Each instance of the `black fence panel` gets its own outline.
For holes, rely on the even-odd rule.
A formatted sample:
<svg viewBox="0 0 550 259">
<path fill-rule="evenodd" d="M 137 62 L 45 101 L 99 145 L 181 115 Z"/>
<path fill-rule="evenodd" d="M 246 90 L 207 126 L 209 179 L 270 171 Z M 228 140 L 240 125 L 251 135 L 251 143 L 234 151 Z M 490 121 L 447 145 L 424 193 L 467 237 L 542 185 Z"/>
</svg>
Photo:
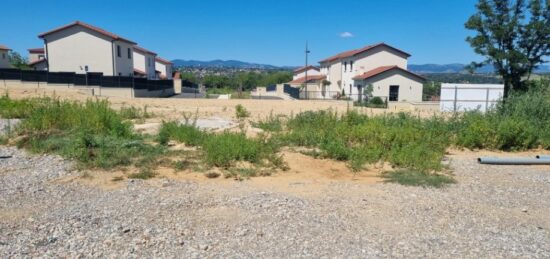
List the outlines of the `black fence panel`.
<svg viewBox="0 0 550 259">
<path fill-rule="evenodd" d="M 143 90 L 149 89 L 148 88 L 148 80 L 145 78 L 134 78 L 134 89 Z"/>
<path fill-rule="evenodd" d="M 101 84 L 99 84 L 103 87 L 110 87 L 131 88 L 133 85 L 133 79 L 132 77 L 112 76 L 103 76 L 101 79 Z"/>
<path fill-rule="evenodd" d="M 48 76 L 48 72 L 46 71 L 23 70 L 21 70 L 21 71 L 21 81 L 40 82 L 47 82 Z"/>
<path fill-rule="evenodd" d="M 102 77 L 103 77 L 103 73 L 93 73 L 91 72 L 87 74 L 88 76 L 88 85 L 98 86 L 101 85 Z"/>
<path fill-rule="evenodd" d="M 272 91 L 276 91 L 276 85 L 271 85 L 266 87 L 266 91 L 271 92 Z"/>
<path fill-rule="evenodd" d="M 75 74 L 74 79 L 74 85 L 84 86 L 88 85 L 87 79 L 85 74 Z"/>
<path fill-rule="evenodd" d="M 181 80 L 182 86 L 183 87 L 194 88 L 198 88 L 198 84 L 196 84 L 190 81 L 183 79 Z"/>
<path fill-rule="evenodd" d="M 291 96 L 291 97 L 296 99 L 300 99 L 300 90 L 299 88 L 291 87 L 290 85 L 286 84 L 284 86 L 284 92 Z"/>
<path fill-rule="evenodd" d="M 75 79 L 75 75 L 77 75 L 73 72 L 49 72 L 48 75 L 47 81 L 48 83 L 59 84 L 73 84 Z"/>
<path fill-rule="evenodd" d="M 21 80 L 21 70 L 17 69 L 0 69 L 0 79 L 5 80 Z"/>
</svg>

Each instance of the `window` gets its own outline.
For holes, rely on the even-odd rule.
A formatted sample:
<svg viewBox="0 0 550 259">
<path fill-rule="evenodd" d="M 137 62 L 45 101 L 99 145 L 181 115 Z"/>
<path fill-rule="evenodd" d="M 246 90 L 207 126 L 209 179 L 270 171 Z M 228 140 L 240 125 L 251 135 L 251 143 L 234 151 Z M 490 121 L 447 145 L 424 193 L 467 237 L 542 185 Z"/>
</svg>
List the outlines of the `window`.
<svg viewBox="0 0 550 259">
<path fill-rule="evenodd" d="M 132 55 L 131 50 L 129 47 L 127 50 L 127 55 L 129 60 L 130 59 L 132 58 L 131 53 Z"/>
<path fill-rule="evenodd" d="M 344 62 L 344 72 L 348 71 L 347 70 L 347 62 Z"/>
<path fill-rule="evenodd" d="M 2 53 L 2 59 L 6 59 L 6 54 L 4 53 Z"/>
<path fill-rule="evenodd" d="M 120 57 L 121 57 L 121 49 L 120 45 L 117 45 L 117 56 Z"/>
<path fill-rule="evenodd" d="M 353 61 L 350 61 L 350 71 L 353 71 Z"/>
</svg>

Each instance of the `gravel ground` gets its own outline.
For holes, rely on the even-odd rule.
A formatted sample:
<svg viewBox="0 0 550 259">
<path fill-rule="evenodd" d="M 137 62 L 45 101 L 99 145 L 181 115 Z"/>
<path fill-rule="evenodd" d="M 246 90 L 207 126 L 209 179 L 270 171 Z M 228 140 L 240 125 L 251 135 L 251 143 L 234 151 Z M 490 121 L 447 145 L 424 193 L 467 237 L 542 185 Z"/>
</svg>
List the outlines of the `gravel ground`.
<svg viewBox="0 0 550 259">
<path fill-rule="evenodd" d="M 459 183 L 444 189 L 427 189 L 388 184 L 363 185 L 352 182 L 334 182 L 316 195 L 301 195 L 297 192 L 278 192 L 259 187 L 252 182 L 210 181 L 200 182 L 159 179 L 146 181 L 128 180 L 123 188 L 112 190 L 91 187 L 74 182 L 65 182 L 57 179 L 80 174 L 71 170 L 71 165 L 56 156 L 31 156 L 13 148 L 0 147 L 0 155 L 14 155 L 9 159 L 0 159 L 0 257 L 131 257 L 178 257 L 191 258 L 214 257 L 286 258 L 293 257 L 383 257 L 476 258 L 480 257 L 503 258 L 550 258 L 550 173 L 546 167 L 482 166 L 471 159 L 455 158 L 450 162 Z M 303 188 L 302 183 L 296 183 L 294 188 Z"/>
</svg>

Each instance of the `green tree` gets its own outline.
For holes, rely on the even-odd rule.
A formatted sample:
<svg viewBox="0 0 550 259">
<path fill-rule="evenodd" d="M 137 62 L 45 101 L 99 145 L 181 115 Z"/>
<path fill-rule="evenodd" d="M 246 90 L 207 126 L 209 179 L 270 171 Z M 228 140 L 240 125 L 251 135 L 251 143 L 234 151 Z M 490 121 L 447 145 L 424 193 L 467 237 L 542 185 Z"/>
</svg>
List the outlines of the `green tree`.
<svg viewBox="0 0 550 259">
<path fill-rule="evenodd" d="M 526 76 L 528 78 L 536 67 L 545 62 L 544 58 L 550 55 L 550 0 L 544 0 L 525 0 L 480 0 L 477 6 L 477 13 L 471 16 L 465 25 L 466 28 L 475 31 L 476 35 L 466 39 L 470 44 L 475 52 L 485 57 L 485 61 L 477 63 L 473 62 L 470 67 L 471 70 L 486 64 L 492 64 L 498 74 L 502 75 L 505 86 L 504 99 L 508 96 L 511 90 L 526 90 L 527 86 L 521 79 Z"/>
<path fill-rule="evenodd" d="M 189 72 L 181 72 L 180 75 L 180 77 L 182 80 L 190 82 L 194 84 L 198 84 L 198 80 L 196 76 L 193 73 Z"/>
<path fill-rule="evenodd" d="M 20 69 L 28 69 L 30 68 L 26 59 L 27 58 L 22 57 L 18 52 L 14 51 L 9 51 L 8 55 L 8 59 L 12 67 Z"/>
</svg>

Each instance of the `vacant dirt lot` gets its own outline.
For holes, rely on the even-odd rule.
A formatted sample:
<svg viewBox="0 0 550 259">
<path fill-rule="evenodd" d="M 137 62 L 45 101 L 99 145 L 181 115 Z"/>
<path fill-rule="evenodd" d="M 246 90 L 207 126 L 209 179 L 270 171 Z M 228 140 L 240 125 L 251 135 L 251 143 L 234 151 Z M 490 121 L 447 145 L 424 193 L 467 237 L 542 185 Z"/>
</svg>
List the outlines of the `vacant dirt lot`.
<svg viewBox="0 0 550 259">
<path fill-rule="evenodd" d="M 54 156 L 30 156 L 14 148 L 0 147 L 0 155 L 13 155 L 8 159 L 0 159 L 0 257 L 183 257 L 188 258 L 221 257 L 278 258 L 301 257 L 368 257 L 465 258 L 493 257 L 500 258 L 550 258 L 550 171 L 548 167 L 506 166 L 486 166 L 477 164 L 472 155 L 456 154 L 449 155 L 458 183 L 443 189 L 427 189 L 380 183 L 373 176 L 337 174 L 342 165 L 319 162 L 319 173 L 303 173 L 304 167 L 315 166 L 306 157 L 302 167 L 274 177 L 258 178 L 242 182 L 223 179 L 210 180 L 191 174 L 147 180 L 126 180 L 111 188 L 90 185 L 98 175 L 85 176 L 70 169 L 71 165 Z M 289 162 L 294 163 L 301 157 L 292 157 Z"/>
</svg>

